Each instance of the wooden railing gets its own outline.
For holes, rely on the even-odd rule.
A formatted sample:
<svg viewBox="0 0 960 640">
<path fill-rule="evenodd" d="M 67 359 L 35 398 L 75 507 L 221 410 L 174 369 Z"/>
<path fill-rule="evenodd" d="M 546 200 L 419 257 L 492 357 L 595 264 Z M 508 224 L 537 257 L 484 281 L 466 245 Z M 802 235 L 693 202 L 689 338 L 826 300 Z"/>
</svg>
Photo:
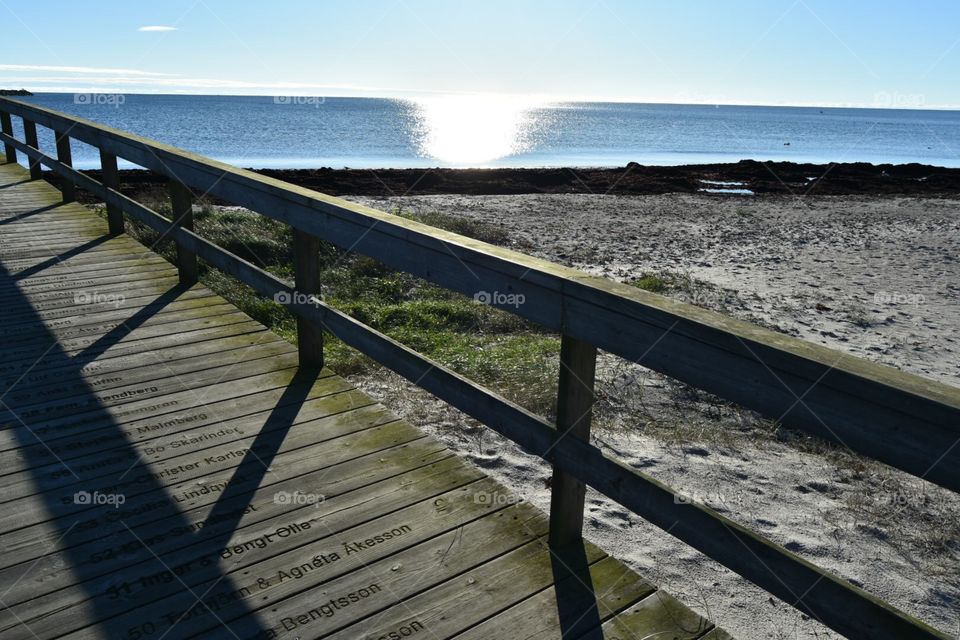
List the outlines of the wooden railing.
<svg viewBox="0 0 960 640">
<path fill-rule="evenodd" d="M 554 465 L 549 539 L 555 547 L 577 542 L 581 536 L 585 486 L 590 486 L 805 613 L 850 638 L 941 638 L 946 636 L 888 604 L 650 477 L 607 457 L 589 442 L 596 350 L 600 348 L 757 411 L 785 425 L 824 438 L 957 492 L 960 488 L 960 390 L 605 279 L 272 179 L 138 136 L 13 99 L 0 98 L 0 124 L 8 162 L 21 150 L 29 159 L 31 178 L 39 178 L 41 164 L 60 175 L 64 202 L 72 200 L 77 186 L 106 201 L 110 234 L 123 233 L 124 213 L 176 242 L 181 281 L 196 282 L 198 257 L 286 306 L 297 316 L 301 364 L 317 367 L 323 363 L 323 330 L 328 332 Z M 319 297 L 319 243 L 321 239 L 461 293 L 491 292 L 522 295 L 525 304 L 497 306 L 562 334 L 556 426 L 325 304 Z M 215 196 L 292 226 L 294 233 L 295 284 L 286 282 L 193 233 L 192 191 Z M 117 157 L 169 177 L 173 221 L 118 192 Z M 101 183 L 71 167 L 70 138 L 98 147 L 103 169 Z M 37 147 L 37 124 L 55 131 L 56 157 L 47 156 Z M 22 118 L 25 141 L 13 137 L 11 116 Z"/>
</svg>

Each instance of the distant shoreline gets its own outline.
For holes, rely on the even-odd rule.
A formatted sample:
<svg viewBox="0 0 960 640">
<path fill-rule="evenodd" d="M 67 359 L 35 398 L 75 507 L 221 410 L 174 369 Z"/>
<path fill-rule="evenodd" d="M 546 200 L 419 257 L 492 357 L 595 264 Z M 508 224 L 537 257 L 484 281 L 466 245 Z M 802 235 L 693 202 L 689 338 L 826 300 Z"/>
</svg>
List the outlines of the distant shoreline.
<svg viewBox="0 0 960 640">
<path fill-rule="evenodd" d="M 914 97 L 894 95 L 885 96 L 891 104 L 861 103 L 809 103 L 791 104 L 783 103 L 692 101 L 668 101 L 644 99 L 613 99 L 601 97 L 593 98 L 554 96 L 542 99 L 543 104 L 568 104 L 587 105 L 591 104 L 696 107 L 715 108 L 722 107 L 775 108 L 819 110 L 860 110 L 865 109 L 887 111 L 949 111 L 960 112 L 960 104 L 919 104 L 915 106 L 903 106 L 898 104 L 896 98 L 909 98 Z M 40 90 L 19 95 L 54 96 L 67 96 L 79 94 L 122 95 L 129 96 L 205 98 L 262 98 L 271 99 L 277 97 L 278 92 L 256 93 L 172 93 L 148 91 L 111 91 L 93 90 L 89 87 L 79 87 L 73 91 L 48 91 Z M 279 94 L 283 97 L 320 98 L 327 100 L 380 100 L 413 101 L 437 95 L 433 93 L 412 92 L 393 95 L 329 95 L 320 93 L 291 92 Z"/>
<path fill-rule="evenodd" d="M 879 195 L 954 196 L 960 194 L 960 169 L 917 164 L 875 165 L 867 163 L 807 164 L 788 162 L 761 162 L 745 160 L 737 163 L 672 166 L 646 166 L 633 163 L 621 168 L 528 168 L 455 169 L 449 168 L 419 169 L 261 169 L 257 173 L 332 195 L 388 196 L 445 194 L 484 195 L 583 193 L 618 195 L 648 195 L 716 191 L 719 198 L 744 192 L 748 195 Z M 131 196 L 162 189 L 165 181 L 162 176 L 146 170 L 122 170 L 121 174 L 122 190 Z M 99 170 L 87 170 L 87 174 L 99 180 Z"/>
</svg>

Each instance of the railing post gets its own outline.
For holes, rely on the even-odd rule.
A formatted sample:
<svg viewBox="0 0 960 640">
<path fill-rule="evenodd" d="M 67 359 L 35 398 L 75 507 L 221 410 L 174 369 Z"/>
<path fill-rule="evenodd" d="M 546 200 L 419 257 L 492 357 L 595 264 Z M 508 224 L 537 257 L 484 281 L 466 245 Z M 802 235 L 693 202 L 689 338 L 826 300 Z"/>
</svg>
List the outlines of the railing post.
<svg viewBox="0 0 960 640">
<path fill-rule="evenodd" d="M 13 135 L 12 120 L 10 114 L 5 112 L 0 112 L 0 129 L 3 133 L 12 137 Z M 17 161 L 16 149 L 12 144 L 5 142 L 4 145 L 4 151 L 6 159 L 6 163 L 16 163 Z"/>
<path fill-rule="evenodd" d="M 23 125 L 25 136 L 25 144 L 39 150 L 39 144 L 36 125 L 33 121 L 23 118 Z M 32 180 L 37 180 L 42 178 L 42 167 L 38 159 L 32 158 L 28 158 L 30 174 Z"/>
<path fill-rule="evenodd" d="M 573 437 L 589 441 L 593 402 L 597 347 L 563 334 L 561 344 L 557 413 L 557 438 Z M 558 549 L 580 542 L 582 538 L 585 484 L 567 473 L 554 468 L 552 480 L 549 539 L 551 547 Z"/>
<path fill-rule="evenodd" d="M 119 180 L 116 155 L 100 149 L 101 176 L 101 181 L 104 186 L 110 189 L 119 190 Z M 109 235 L 119 235 L 124 233 L 124 226 L 123 213 L 120 207 L 114 204 L 108 202 L 106 205 Z"/>
<path fill-rule="evenodd" d="M 294 258 L 295 288 L 298 294 L 320 294 L 320 263 L 319 258 L 320 242 L 317 237 L 294 228 Z M 306 367 L 322 367 L 324 363 L 323 342 L 322 330 L 301 318 L 297 317 L 298 348 L 300 365 Z"/>
<path fill-rule="evenodd" d="M 55 135 L 57 156 L 57 160 L 64 165 L 72 167 L 72 156 L 69 136 L 65 133 L 54 130 Z M 67 203 L 75 201 L 76 197 L 76 191 L 75 186 L 68 176 L 61 176 L 60 179 L 62 198 L 63 203 Z"/>
<path fill-rule="evenodd" d="M 193 197 L 188 187 L 175 180 L 170 180 L 169 189 L 171 200 L 172 225 L 193 231 Z M 185 249 L 177 242 L 177 265 L 179 272 L 179 280 L 181 284 L 190 285 L 195 284 L 198 280 L 198 267 L 196 254 Z"/>
</svg>

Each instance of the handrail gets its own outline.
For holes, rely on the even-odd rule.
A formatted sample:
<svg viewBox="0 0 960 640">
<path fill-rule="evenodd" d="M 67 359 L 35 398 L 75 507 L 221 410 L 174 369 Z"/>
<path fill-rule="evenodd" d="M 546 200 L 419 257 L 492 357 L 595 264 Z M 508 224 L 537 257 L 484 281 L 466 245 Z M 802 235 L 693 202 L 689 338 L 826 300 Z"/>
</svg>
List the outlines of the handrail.
<svg viewBox="0 0 960 640">
<path fill-rule="evenodd" d="M 308 331 L 318 326 L 552 463 L 555 471 L 551 540 L 570 540 L 580 535 L 576 514 L 582 515 L 582 482 L 592 487 L 806 613 L 851 638 L 944 637 L 939 632 L 706 507 L 688 503 L 680 494 L 645 474 L 619 464 L 588 443 L 583 425 L 561 423 L 561 429 L 323 303 L 314 293 L 315 283 L 307 255 L 318 237 L 471 296 L 480 289 L 525 295 L 527 305 L 501 307 L 563 333 L 561 388 L 576 394 L 569 382 L 579 372 L 592 381 L 592 355 L 577 345 L 594 345 L 775 417 L 783 423 L 824 437 L 957 491 L 960 481 L 960 390 L 779 334 L 607 280 L 275 180 L 108 127 L 8 98 L 0 98 L 0 114 L 20 116 L 29 129 L 39 124 L 99 148 L 109 158 L 121 157 L 164 174 L 179 184 L 228 200 L 290 225 L 300 237 L 296 269 L 299 289 L 196 235 L 183 220 L 172 221 L 69 166 L 69 146 L 56 159 L 13 137 L 5 122 L 0 136 L 8 151 L 21 150 L 34 162 L 49 167 L 71 184 L 97 195 L 113 210 L 126 213 L 175 241 L 179 254 L 197 256 L 270 297 L 285 296 L 310 347 L 300 353 L 306 364 L 322 364 L 322 340 Z"/>
</svg>

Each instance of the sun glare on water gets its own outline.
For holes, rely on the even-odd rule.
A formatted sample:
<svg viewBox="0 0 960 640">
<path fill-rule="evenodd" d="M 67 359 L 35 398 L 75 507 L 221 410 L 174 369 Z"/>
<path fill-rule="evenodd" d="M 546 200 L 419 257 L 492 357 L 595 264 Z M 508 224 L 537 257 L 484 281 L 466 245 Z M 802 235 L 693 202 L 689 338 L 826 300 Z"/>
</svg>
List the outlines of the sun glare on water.
<svg viewBox="0 0 960 640">
<path fill-rule="evenodd" d="M 419 99 L 413 102 L 419 151 L 424 156 L 457 165 L 481 165 L 522 152 L 529 147 L 536 124 L 535 108 L 541 105 L 533 99 L 503 96 L 451 95 Z"/>
</svg>

